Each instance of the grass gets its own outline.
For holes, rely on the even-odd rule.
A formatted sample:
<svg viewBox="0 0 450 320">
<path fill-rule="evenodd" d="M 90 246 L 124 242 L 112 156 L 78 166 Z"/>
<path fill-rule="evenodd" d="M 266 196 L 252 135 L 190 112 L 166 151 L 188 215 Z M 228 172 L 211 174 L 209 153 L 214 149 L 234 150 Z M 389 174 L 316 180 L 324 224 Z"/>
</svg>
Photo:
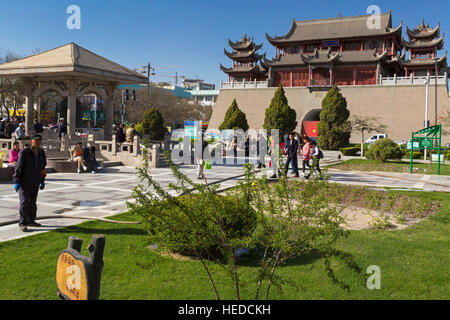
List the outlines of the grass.
<svg viewBox="0 0 450 320">
<path fill-rule="evenodd" d="M 148 248 L 147 236 L 141 225 L 119 225 L 90 221 L 84 223 L 21 239 L 0 243 L 0 299 L 56 299 L 56 262 L 60 251 L 66 248 L 69 236 L 76 236 L 84 239 L 82 254 L 89 255 L 86 248 L 93 234 L 105 234 L 106 240 L 100 299 L 118 299 L 215 299 L 214 295 L 200 262 L 192 260 L 178 260 L 158 255 Z M 353 254 L 364 272 L 369 265 L 378 265 L 381 270 L 381 290 L 368 290 L 364 279 L 360 278 L 343 266 L 336 265 L 336 275 L 350 286 L 349 292 L 333 285 L 324 272 L 323 260 L 316 256 L 300 257 L 279 268 L 279 275 L 290 284 L 284 286 L 282 291 L 275 289 L 271 292 L 271 299 L 450 299 L 450 275 L 448 271 L 450 260 L 448 249 L 450 226 L 450 199 L 446 193 L 417 192 L 395 192 L 402 195 L 441 202 L 442 206 L 437 214 L 405 230 L 368 230 L 352 231 L 350 237 L 339 241 L 339 247 Z M 211 262 L 209 266 L 223 299 L 234 299 L 234 288 L 225 271 Z M 256 269 L 251 261 L 242 261 L 240 279 L 254 279 Z M 241 289 L 241 297 L 252 300 L 255 290 L 254 281 L 248 281 Z M 137 220 L 130 213 L 114 217 L 121 220 Z"/>
<path fill-rule="evenodd" d="M 329 168 L 333 168 L 348 171 L 379 171 L 392 172 L 409 173 L 410 167 L 410 162 L 394 161 L 390 161 L 383 163 L 375 160 L 363 159 L 351 159 L 338 164 L 330 165 Z M 413 168 L 417 168 L 417 171 L 414 173 L 427 174 L 437 174 L 437 164 L 421 163 L 413 162 Z M 450 164 L 446 164 L 440 163 L 440 175 L 450 175 Z"/>
</svg>

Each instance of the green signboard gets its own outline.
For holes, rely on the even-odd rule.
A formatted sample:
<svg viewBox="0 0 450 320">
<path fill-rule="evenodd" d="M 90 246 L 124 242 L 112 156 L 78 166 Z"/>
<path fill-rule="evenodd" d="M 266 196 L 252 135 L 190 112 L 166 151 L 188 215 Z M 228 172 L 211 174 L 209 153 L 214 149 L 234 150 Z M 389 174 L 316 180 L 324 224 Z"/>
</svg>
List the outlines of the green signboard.
<svg viewBox="0 0 450 320">
<path fill-rule="evenodd" d="M 413 159 L 413 153 L 414 149 L 419 149 L 436 150 L 438 151 L 437 158 L 437 174 L 440 174 L 441 147 L 442 125 L 440 124 L 434 126 L 428 127 L 420 130 L 416 132 L 412 132 L 411 140 L 408 144 L 408 146 L 411 150 L 410 159 L 410 173 L 412 173 Z M 434 148 L 433 143 L 436 139 L 438 145 Z M 416 136 L 418 135 L 426 135 L 424 136 Z"/>
<path fill-rule="evenodd" d="M 91 121 L 89 120 L 94 120 L 95 116 L 95 111 L 85 110 L 83 111 L 82 112 L 82 120 L 86 120 Z M 101 121 L 105 121 L 105 111 L 103 111 L 97 110 L 97 116 L 96 120 Z"/>
</svg>

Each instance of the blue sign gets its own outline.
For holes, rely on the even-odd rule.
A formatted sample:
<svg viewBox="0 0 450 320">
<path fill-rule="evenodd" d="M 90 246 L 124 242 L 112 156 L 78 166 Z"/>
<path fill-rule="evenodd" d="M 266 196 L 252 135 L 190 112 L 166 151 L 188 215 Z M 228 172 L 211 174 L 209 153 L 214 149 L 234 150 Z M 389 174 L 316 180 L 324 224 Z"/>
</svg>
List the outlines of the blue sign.
<svg viewBox="0 0 450 320">
<path fill-rule="evenodd" d="M 324 47 L 339 46 L 340 44 L 339 40 L 329 40 L 327 41 L 323 41 L 322 44 Z"/>
</svg>

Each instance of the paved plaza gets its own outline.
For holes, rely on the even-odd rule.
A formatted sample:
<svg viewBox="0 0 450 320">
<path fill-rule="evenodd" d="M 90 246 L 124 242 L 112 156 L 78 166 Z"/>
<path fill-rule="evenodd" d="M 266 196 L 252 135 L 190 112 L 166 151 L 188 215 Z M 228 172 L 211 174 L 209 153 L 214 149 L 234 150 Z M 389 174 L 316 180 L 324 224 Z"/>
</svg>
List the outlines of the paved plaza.
<svg viewBox="0 0 450 320">
<path fill-rule="evenodd" d="M 133 167 L 119 166 L 106 168 L 96 174 L 86 173 L 79 174 L 73 173 L 49 173 L 46 182 L 46 188 L 38 194 L 38 217 L 53 215 L 63 215 L 103 218 L 124 212 L 128 209 L 126 203 L 129 199 L 133 188 L 140 182 Z M 450 176 L 376 172 L 349 172 L 329 169 L 330 182 L 361 185 L 377 188 L 387 187 L 401 189 L 411 189 L 429 191 L 450 191 Z M 17 223 L 0 227 L 0 241 L 5 241 L 20 238 L 66 226 L 77 224 L 87 220 L 58 218 L 54 219 L 39 220 L 43 227 L 37 228 L 29 228 L 29 232 L 24 233 L 19 230 Z M 235 186 L 238 180 L 243 178 L 242 165 L 214 165 L 212 170 L 205 170 L 208 183 L 219 183 L 222 190 Z M 0 223 L 17 220 L 19 216 L 18 212 L 19 202 L 18 194 L 14 191 L 12 182 L 0 182 Z M 169 168 L 151 169 L 152 176 L 163 188 L 167 189 L 169 184 L 175 181 Z M 197 169 L 195 165 L 180 165 L 180 169 L 190 178 L 197 183 Z M 272 169 L 267 169 L 266 173 L 269 177 L 272 173 Z M 324 164 L 328 161 L 331 159 L 325 159 Z M 267 164 L 269 159 L 265 159 Z M 260 170 L 260 174 L 265 172 Z"/>
</svg>

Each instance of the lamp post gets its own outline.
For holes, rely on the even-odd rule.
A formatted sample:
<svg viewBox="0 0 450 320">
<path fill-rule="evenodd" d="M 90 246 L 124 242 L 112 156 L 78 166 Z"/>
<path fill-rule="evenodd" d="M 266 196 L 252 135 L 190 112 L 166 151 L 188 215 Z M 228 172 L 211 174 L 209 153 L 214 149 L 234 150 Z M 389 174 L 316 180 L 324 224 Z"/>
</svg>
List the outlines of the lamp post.
<svg viewBox="0 0 450 320">
<path fill-rule="evenodd" d="M 437 114 L 438 110 L 437 109 L 437 87 L 438 71 L 437 62 L 437 58 L 434 58 L 435 68 L 435 125 L 438 125 Z"/>
<path fill-rule="evenodd" d="M 425 81 L 426 87 L 426 96 L 425 113 L 425 118 L 424 127 L 426 128 L 429 126 L 428 121 L 428 95 L 430 78 L 429 77 L 429 73 L 427 73 L 427 77 Z M 427 150 L 425 147 L 424 152 L 424 160 L 426 160 L 427 156 Z M 413 143 L 413 141 L 410 142 Z"/>
<path fill-rule="evenodd" d="M 151 67 L 150 61 L 147 66 L 143 66 L 140 71 L 142 75 L 143 74 L 147 73 L 147 77 L 148 81 L 147 86 L 147 93 L 148 97 L 146 108 L 147 111 L 148 109 L 148 108 L 150 100 L 150 77 L 151 75 L 155 75 L 155 73 L 151 71 L 155 71 L 155 69 Z"/>
</svg>

